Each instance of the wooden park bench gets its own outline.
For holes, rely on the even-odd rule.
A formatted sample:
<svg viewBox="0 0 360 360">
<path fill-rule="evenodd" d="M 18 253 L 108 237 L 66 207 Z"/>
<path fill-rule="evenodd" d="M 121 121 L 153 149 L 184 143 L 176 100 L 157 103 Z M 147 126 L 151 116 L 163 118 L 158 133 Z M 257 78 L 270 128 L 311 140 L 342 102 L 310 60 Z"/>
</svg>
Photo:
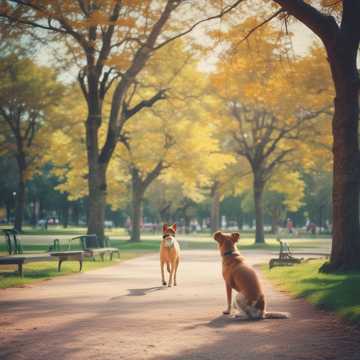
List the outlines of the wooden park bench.
<svg viewBox="0 0 360 360">
<path fill-rule="evenodd" d="M 67 261 L 79 261 L 79 272 L 83 271 L 82 270 L 82 266 L 84 257 L 84 251 L 80 250 L 71 251 L 67 250 L 69 251 L 63 251 L 51 252 L 50 255 L 58 260 L 58 272 L 62 271 L 61 270 L 61 266 L 62 262 Z"/>
<path fill-rule="evenodd" d="M 270 259 L 269 264 L 269 269 L 270 269 L 276 266 L 289 266 L 300 263 L 304 261 L 304 257 L 295 257 L 298 256 L 307 256 L 306 261 L 317 258 L 322 257 L 328 258 L 330 255 L 329 253 L 319 252 L 292 252 L 287 242 L 277 239 L 280 244 L 280 248 L 278 257 Z"/>
<path fill-rule="evenodd" d="M 87 256 L 95 260 L 96 256 L 100 256 L 101 260 L 104 261 L 105 255 L 109 255 L 111 261 L 113 257 L 113 254 L 117 254 L 120 259 L 120 252 L 118 248 L 106 246 L 97 238 L 96 234 L 91 234 L 89 235 L 82 235 L 72 238 L 69 244 L 69 251 L 71 247 L 71 243 L 75 240 L 80 240 L 81 247 L 85 254 Z"/>
<path fill-rule="evenodd" d="M 269 269 L 271 269 L 276 266 L 290 266 L 292 265 L 301 263 L 303 260 L 303 258 L 296 258 L 292 252 L 291 251 L 289 246 L 286 242 L 279 239 L 276 239 L 279 241 L 280 245 L 279 254 L 277 258 L 274 258 L 270 259 L 269 264 Z"/>
<path fill-rule="evenodd" d="M 80 267 L 79 271 L 83 270 L 82 269 L 82 265 L 84 253 L 83 251 L 65 251 L 57 253 L 51 253 L 29 254 L 21 254 L 5 256 L 0 256 L 0 265 L 17 265 L 18 269 L 17 272 L 20 277 L 24 276 L 23 275 L 23 265 L 27 263 L 37 262 L 52 261 L 58 261 L 58 271 L 61 272 L 61 265 L 63 261 L 79 261 Z"/>
<path fill-rule="evenodd" d="M 56 251 L 40 253 L 24 253 L 21 243 L 20 239 L 17 235 L 17 231 L 12 229 L 4 229 L 3 232 L 5 237 L 7 248 L 9 255 L 5 256 L 0 256 L 0 265 L 17 265 L 18 269 L 17 274 L 22 277 L 23 275 L 23 265 L 27 263 L 35 262 L 54 261 L 58 261 L 58 271 L 61 272 L 61 265 L 63 261 L 79 261 L 80 267 L 80 272 L 82 269 L 82 264 L 84 255 L 84 251 L 81 250 L 73 251 L 66 250 L 62 251 L 59 249 Z M 57 243 L 60 241 L 56 239 Z M 54 245 L 56 242 L 54 239 Z"/>
</svg>

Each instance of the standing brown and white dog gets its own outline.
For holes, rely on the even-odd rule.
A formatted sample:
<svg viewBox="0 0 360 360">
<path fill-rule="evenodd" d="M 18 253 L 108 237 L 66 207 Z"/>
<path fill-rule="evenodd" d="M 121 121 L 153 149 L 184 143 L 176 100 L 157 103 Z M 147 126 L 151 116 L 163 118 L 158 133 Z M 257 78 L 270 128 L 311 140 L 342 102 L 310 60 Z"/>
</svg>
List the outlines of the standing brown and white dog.
<svg viewBox="0 0 360 360">
<path fill-rule="evenodd" d="M 239 233 L 226 234 L 218 230 L 214 235 L 214 239 L 218 242 L 220 251 L 222 258 L 222 267 L 223 277 L 225 281 L 227 298 L 227 309 L 222 313 L 227 314 L 231 314 L 232 298 L 232 288 L 238 292 L 233 303 L 234 308 L 244 312 L 250 319 L 254 320 L 274 318 L 288 318 L 290 314 L 279 312 L 267 312 L 265 309 L 265 298 L 257 275 L 253 268 L 246 263 L 244 257 L 241 256 L 237 248 L 236 243 L 240 237 Z"/>
<path fill-rule="evenodd" d="M 176 280 L 177 271 L 180 259 L 180 246 L 175 238 L 176 230 L 176 224 L 171 225 L 163 224 L 163 238 L 160 245 L 160 264 L 161 268 L 162 284 L 166 285 L 164 273 L 164 265 L 166 262 L 167 268 L 168 273 L 169 272 L 169 276 L 168 287 L 172 287 L 172 278 L 174 281 L 174 286 L 178 285 L 177 284 L 177 278 Z"/>
</svg>

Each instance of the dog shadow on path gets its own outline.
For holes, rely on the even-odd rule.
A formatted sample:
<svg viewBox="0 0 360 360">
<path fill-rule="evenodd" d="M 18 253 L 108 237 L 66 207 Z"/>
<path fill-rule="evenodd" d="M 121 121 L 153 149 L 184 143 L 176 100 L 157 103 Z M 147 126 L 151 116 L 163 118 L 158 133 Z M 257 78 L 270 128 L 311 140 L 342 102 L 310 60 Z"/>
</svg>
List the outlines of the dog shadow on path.
<svg viewBox="0 0 360 360">
<path fill-rule="evenodd" d="M 244 316 L 236 317 L 231 316 L 221 315 L 209 321 L 196 324 L 184 327 L 185 330 L 192 330 L 202 326 L 213 328 L 223 328 L 229 325 L 236 323 L 243 323 L 243 324 L 252 322 L 251 321 L 251 320 Z"/>
<path fill-rule="evenodd" d="M 143 296 L 148 294 L 154 292 L 166 289 L 166 287 L 162 286 L 159 286 L 155 287 L 146 288 L 136 289 L 128 289 L 129 293 L 125 296 Z"/>
</svg>

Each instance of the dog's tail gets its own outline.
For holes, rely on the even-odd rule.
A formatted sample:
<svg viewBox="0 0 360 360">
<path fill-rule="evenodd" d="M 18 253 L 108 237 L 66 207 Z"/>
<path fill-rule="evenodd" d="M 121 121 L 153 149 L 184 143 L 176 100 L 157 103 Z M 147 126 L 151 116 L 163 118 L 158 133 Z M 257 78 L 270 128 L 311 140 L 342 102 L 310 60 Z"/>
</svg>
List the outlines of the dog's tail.
<svg viewBox="0 0 360 360">
<path fill-rule="evenodd" d="M 290 313 L 286 312 L 265 312 L 264 315 L 264 319 L 286 319 L 290 318 Z"/>
</svg>

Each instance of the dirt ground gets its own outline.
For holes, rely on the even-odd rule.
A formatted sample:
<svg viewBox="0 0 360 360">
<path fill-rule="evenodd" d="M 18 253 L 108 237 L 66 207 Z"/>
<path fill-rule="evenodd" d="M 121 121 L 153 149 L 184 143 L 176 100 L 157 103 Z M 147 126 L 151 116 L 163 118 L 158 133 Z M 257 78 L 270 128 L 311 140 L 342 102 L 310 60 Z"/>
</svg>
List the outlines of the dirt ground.
<svg viewBox="0 0 360 360">
<path fill-rule="evenodd" d="M 0 359 L 30 359 L 34 360 L 81 359 L 151 359 L 155 360 L 194 359 L 205 360 L 209 359 L 314 360 L 360 360 L 360 335 L 359 331 L 343 323 L 333 315 L 317 310 L 302 300 L 294 299 L 272 288 L 268 282 L 264 282 L 269 310 L 291 312 L 292 318 L 288 320 L 268 320 L 251 322 L 220 315 L 225 306 L 225 289 L 221 274 L 220 258 L 216 251 L 183 251 L 178 276 L 178 286 L 171 288 L 161 287 L 158 255 L 152 255 L 130 260 L 115 266 L 81 274 L 62 277 L 23 288 L 0 290 Z M 269 259 L 268 254 L 256 251 L 243 252 L 253 264 Z"/>
</svg>

